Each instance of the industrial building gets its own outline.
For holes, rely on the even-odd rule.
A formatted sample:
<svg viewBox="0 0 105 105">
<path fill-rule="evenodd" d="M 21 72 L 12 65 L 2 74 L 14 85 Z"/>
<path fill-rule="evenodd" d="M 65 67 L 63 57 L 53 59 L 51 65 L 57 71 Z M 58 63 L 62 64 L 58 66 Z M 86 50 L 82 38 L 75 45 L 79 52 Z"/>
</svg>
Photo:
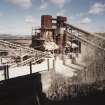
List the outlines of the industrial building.
<svg viewBox="0 0 105 105">
<path fill-rule="evenodd" d="M 40 88 L 41 93 L 43 89 L 44 93 L 45 92 L 49 90 L 54 83 L 58 80 L 56 76 L 57 75 L 64 77 L 67 81 L 63 83 L 65 84 L 69 84 L 75 86 L 76 90 L 81 84 L 84 86 L 83 84 L 90 84 L 98 82 L 103 81 L 105 80 L 105 37 L 101 36 L 97 34 L 92 34 L 79 28 L 67 23 L 67 17 L 62 16 L 58 16 L 55 18 L 50 15 L 42 15 L 41 18 L 41 24 L 40 28 L 33 28 L 32 31 L 32 35 L 30 39 L 25 39 L 28 40 L 28 46 L 25 42 L 26 46 L 22 43 L 24 39 L 17 39 L 20 40 L 18 44 L 17 43 L 14 38 L 14 40 L 10 38 L 11 42 L 7 39 L 1 39 L 0 42 L 0 81 L 1 79 L 0 86 L 1 91 L 5 86 L 5 90 L 9 86 L 11 91 L 7 90 L 8 94 L 12 93 L 15 94 L 15 92 L 11 90 L 11 86 L 15 89 L 19 89 L 25 87 L 30 84 L 32 86 L 27 88 L 26 89 L 27 92 L 27 89 L 32 89 L 35 93 L 30 95 L 31 94 L 27 94 L 28 99 L 30 99 L 30 102 L 33 102 L 33 97 L 35 94 L 35 99 L 37 103 L 36 105 L 40 105 L 39 101 L 40 94 L 38 93 L 37 92 L 39 85 L 41 86 L 41 82 L 43 86 L 41 87 Z M 39 80 L 38 78 L 35 80 L 38 86 L 38 87 L 33 84 L 35 77 L 38 77 L 34 74 L 38 74 Z M 15 82 L 16 81 L 22 86 L 18 87 Z M 8 103 L 8 102 L 1 101 L 4 105 Z M 23 91 L 23 95 L 26 92 L 21 89 L 21 93 Z M 22 84 L 22 80 L 26 84 L 24 85 Z M 19 96 L 18 92 L 16 92 L 17 96 L 15 98 Z M 40 75 L 39 77 L 40 72 L 42 77 L 42 82 Z M 36 90 L 35 91 L 34 90 L 33 86 L 34 86 Z M 30 105 L 28 104 L 22 104 L 25 105 Z M 7 95 L 6 95 L 7 98 L 9 96 Z M 55 88 L 57 88 L 56 85 Z M 25 102 L 24 99 L 23 102 Z M 38 84 L 37 82 L 38 79 Z M 14 105 L 16 104 L 11 104 Z"/>
</svg>

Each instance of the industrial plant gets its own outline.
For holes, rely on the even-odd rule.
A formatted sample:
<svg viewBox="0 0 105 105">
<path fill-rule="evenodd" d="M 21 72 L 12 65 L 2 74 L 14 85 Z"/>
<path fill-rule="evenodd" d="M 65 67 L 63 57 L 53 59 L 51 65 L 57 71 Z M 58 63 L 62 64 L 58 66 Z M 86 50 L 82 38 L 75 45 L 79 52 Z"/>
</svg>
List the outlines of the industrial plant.
<svg viewBox="0 0 105 105">
<path fill-rule="evenodd" d="M 95 102 L 98 96 L 99 94 L 102 98 L 101 97 L 101 101 L 105 103 L 102 97 L 100 93 L 105 94 L 105 55 L 105 37 L 101 35 L 88 32 L 80 28 L 74 26 L 68 23 L 68 18 L 63 16 L 54 17 L 50 15 L 41 15 L 41 24 L 40 28 L 32 28 L 32 35 L 28 37 L 24 37 L 0 38 L 0 105 L 95 105 Z M 89 96 L 91 97 L 95 97 L 96 99 L 92 101 L 93 103 L 89 104 L 90 100 Z"/>
</svg>

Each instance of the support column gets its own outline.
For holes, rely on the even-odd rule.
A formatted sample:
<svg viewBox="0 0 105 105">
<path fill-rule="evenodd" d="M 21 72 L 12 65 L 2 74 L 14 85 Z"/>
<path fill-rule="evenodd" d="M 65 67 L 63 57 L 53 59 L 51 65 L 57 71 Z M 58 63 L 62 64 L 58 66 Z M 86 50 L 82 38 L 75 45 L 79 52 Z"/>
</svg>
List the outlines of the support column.
<svg viewBox="0 0 105 105">
<path fill-rule="evenodd" d="M 30 61 L 30 74 L 32 74 L 32 63 Z"/>
<path fill-rule="evenodd" d="M 0 57 L 0 64 L 2 64 L 2 57 Z"/>
<path fill-rule="evenodd" d="M 20 57 L 21 63 L 23 60 L 22 53 L 22 49 L 20 47 Z"/>
<path fill-rule="evenodd" d="M 49 58 L 47 60 L 48 72 L 50 69 Z"/>
<path fill-rule="evenodd" d="M 5 80 L 9 79 L 9 68 L 7 64 L 5 67 L 4 65 L 4 76 Z"/>
<path fill-rule="evenodd" d="M 9 79 L 9 66 L 7 64 L 6 68 L 7 72 L 7 79 Z"/>
<path fill-rule="evenodd" d="M 4 79 L 6 80 L 7 79 L 6 70 L 6 66 L 4 66 Z"/>
<path fill-rule="evenodd" d="M 55 59 L 53 59 L 53 69 L 55 72 Z"/>
</svg>

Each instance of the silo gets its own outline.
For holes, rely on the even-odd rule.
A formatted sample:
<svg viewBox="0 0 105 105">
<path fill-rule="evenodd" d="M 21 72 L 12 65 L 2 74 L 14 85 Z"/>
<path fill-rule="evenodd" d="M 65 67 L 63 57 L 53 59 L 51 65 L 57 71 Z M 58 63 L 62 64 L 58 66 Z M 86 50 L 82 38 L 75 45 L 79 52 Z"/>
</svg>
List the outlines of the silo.
<svg viewBox="0 0 105 105">
<path fill-rule="evenodd" d="M 52 28 L 52 16 L 48 15 L 42 15 L 41 18 L 41 28 L 43 29 L 47 29 L 45 28 L 49 29 Z"/>
</svg>

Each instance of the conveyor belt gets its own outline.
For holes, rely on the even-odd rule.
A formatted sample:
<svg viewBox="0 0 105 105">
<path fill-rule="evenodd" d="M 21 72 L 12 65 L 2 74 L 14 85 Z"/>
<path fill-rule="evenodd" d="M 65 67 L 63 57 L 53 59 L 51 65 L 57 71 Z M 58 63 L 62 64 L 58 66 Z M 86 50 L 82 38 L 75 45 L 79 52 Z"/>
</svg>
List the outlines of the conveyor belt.
<svg viewBox="0 0 105 105">
<path fill-rule="evenodd" d="M 21 45 L 16 44 L 8 42 L 9 41 L 0 40 L 0 44 L 4 45 L 11 48 L 12 49 L 22 49 L 27 51 L 27 53 L 28 51 L 30 56 L 31 54 L 31 58 L 28 59 L 21 62 L 17 64 L 13 64 L 12 67 L 16 66 L 20 66 L 25 65 L 29 63 L 34 61 L 35 62 L 43 58 L 44 57 L 45 59 L 45 57 L 49 58 L 47 57 L 52 57 L 50 53 L 50 56 L 48 53 L 36 50 L 32 49 L 34 48 L 25 47 Z"/>
<path fill-rule="evenodd" d="M 66 35 L 67 33 L 67 38 L 71 38 L 69 37 L 71 36 L 78 39 L 79 41 L 87 43 L 94 47 L 98 48 L 104 51 L 105 51 L 105 48 L 103 48 L 98 45 L 97 45 L 94 43 L 88 40 L 86 40 L 86 39 L 79 36 L 77 36 L 72 33 L 65 31 Z"/>
<path fill-rule="evenodd" d="M 17 44 L 11 43 L 7 41 L 0 40 L 0 43 L 7 46 L 11 48 L 19 49 L 23 49 L 27 51 L 28 52 L 34 53 L 37 52 L 39 54 L 43 54 L 47 56 L 48 58 L 48 54 L 44 52 L 37 50 L 36 50 L 32 48 L 27 47 Z"/>
<path fill-rule="evenodd" d="M 78 28 L 72 25 L 68 24 L 65 23 L 65 27 L 67 28 L 71 28 L 72 29 L 77 30 L 77 31 L 82 33 L 85 34 L 99 38 L 103 40 L 105 40 L 105 37 L 103 37 L 97 34 L 93 34 L 83 30 L 83 29 Z"/>
<path fill-rule="evenodd" d="M 16 64 L 11 65 L 11 67 L 17 67 L 26 65 L 30 63 L 30 62 L 34 62 L 34 63 L 40 60 L 46 58 L 44 56 L 41 56 L 37 57 L 32 57 L 24 61 L 20 62 Z"/>
</svg>

